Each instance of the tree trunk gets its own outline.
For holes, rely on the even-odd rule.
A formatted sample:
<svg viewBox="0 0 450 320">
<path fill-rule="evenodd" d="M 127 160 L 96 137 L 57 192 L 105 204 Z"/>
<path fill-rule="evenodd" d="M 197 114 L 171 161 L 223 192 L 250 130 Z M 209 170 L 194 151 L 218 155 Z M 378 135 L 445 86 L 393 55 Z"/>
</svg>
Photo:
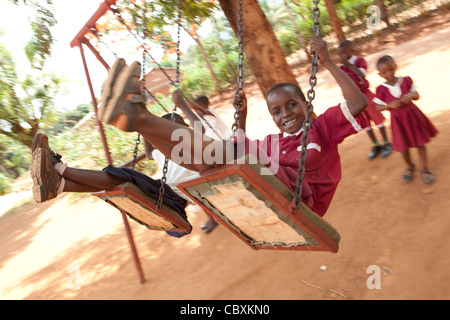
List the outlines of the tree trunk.
<svg viewBox="0 0 450 320">
<path fill-rule="evenodd" d="M 392 27 L 389 20 L 388 15 L 387 9 L 385 5 L 383 0 L 377 0 L 376 3 L 380 8 L 381 14 L 381 18 L 386 24 L 388 29 L 391 29 Z"/>
<path fill-rule="evenodd" d="M 281 82 L 291 82 L 298 85 L 296 78 L 287 62 L 277 39 L 267 18 L 256 0 L 243 0 L 243 39 L 244 45 L 243 49 L 252 72 L 255 77 L 261 91 L 265 98 L 271 86 Z M 219 0 L 222 9 L 235 33 L 237 34 L 238 12 L 237 0 Z"/>
<path fill-rule="evenodd" d="M 329 15 L 333 30 L 335 33 L 339 41 L 342 41 L 346 39 L 340 22 L 337 15 L 334 5 L 333 0 L 325 0 L 325 4 Z"/>
</svg>

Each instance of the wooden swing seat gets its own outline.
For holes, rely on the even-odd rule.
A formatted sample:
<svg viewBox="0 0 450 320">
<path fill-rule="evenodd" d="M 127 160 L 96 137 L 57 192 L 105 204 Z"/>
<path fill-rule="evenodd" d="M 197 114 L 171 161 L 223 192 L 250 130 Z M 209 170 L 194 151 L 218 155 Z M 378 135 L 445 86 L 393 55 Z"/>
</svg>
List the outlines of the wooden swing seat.
<svg viewBox="0 0 450 320">
<path fill-rule="evenodd" d="M 295 195 L 274 175 L 260 175 L 260 169 L 265 167 L 252 156 L 248 155 L 240 161 L 203 172 L 199 178 L 181 183 L 177 187 L 210 214 L 242 240 L 254 249 L 275 249 L 337 252 L 340 239 L 339 233 L 323 219 L 302 203 L 299 210 L 289 211 Z"/>
<path fill-rule="evenodd" d="M 157 201 L 145 193 L 137 186 L 130 182 L 126 182 L 111 189 L 93 193 L 91 194 L 98 197 L 127 215 L 133 220 L 143 225 L 152 230 L 158 230 L 176 232 L 190 233 L 192 228 L 190 224 L 186 219 L 173 209 L 167 205 L 163 203 L 160 212 L 157 211 Z"/>
</svg>

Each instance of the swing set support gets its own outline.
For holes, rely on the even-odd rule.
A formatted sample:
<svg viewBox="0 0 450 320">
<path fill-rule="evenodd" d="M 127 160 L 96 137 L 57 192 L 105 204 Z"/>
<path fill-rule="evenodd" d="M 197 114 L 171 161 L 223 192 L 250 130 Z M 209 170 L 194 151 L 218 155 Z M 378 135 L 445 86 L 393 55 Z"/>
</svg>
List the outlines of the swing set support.
<svg viewBox="0 0 450 320">
<path fill-rule="evenodd" d="M 98 107 L 86 59 L 83 47 L 84 44 L 103 65 L 108 71 L 110 67 L 99 53 L 93 46 L 86 37 L 86 34 L 92 31 L 97 21 L 109 10 L 113 11 L 111 6 L 116 4 L 116 0 L 106 0 L 100 4 L 97 10 L 76 35 L 70 43 L 70 47 L 79 47 L 80 52 L 92 101 L 92 103 L 96 117 L 102 143 L 108 165 L 112 165 L 112 160 L 107 141 L 103 125 L 98 119 L 97 114 Z M 132 233 L 127 216 L 123 211 L 121 211 L 126 233 L 128 239 L 134 262 L 139 277 L 140 283 L 144 283 L 145 279 L 143 271 Z"/>
</svg>

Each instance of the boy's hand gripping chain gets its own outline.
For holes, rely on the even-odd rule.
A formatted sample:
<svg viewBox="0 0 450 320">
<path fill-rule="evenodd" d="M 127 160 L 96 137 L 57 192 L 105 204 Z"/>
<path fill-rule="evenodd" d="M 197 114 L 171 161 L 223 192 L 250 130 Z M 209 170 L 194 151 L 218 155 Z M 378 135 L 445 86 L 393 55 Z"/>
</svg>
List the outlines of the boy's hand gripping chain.
<svg viewBox="0 0 450 320">
<path fill-rule="evenodd" d="M 295 195 L 294 206 L 295 209 L 298 209 L 300 205 L 303 186 L 303 182 L 305 174 L 305 169 L 307 153 L 307 146 L 309 142 L 309 131 L 311 124 L 311 116 L 313 112 L 313 107 L 312 102 L 315 97 L 315 93 L 314 88 L 317 82 L 316 74 L 318 70 L 318 57 L 317 53 L 313 52 L 313 58 L 311 68 L 312 73 L 309 79 L 309 83 L 311 87 L 308 91 L 307 95 L 308 100 L 305 109 L 305 119 L 303 125 L 303 133 L 301 141 L 301 150 L 299 158 L 299 168 L 297 174 Z M 313 14 L 314 20 L 313 29 L 315 36 L 319 36 L 321 27 L 319 21 L 320 11 L 318 7 L 320 0 L 313 0 L 315 6 L 313 10 Z"/>
</svg>

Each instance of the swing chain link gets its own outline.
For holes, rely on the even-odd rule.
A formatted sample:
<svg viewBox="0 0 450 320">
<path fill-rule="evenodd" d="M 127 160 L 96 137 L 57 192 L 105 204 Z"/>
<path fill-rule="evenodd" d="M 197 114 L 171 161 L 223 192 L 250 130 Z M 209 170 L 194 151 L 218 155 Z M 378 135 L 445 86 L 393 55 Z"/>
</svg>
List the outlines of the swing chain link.
<svg viewBox="0 0 450 320">
<path fill-rule="evenodd" d="M 243 74 L 243 67 L 244 69 L 243 60 L 244 59 L 243 44 L 243 0 L 238 0 L 238 20 L 237 27 L 238 46 L 239 50 L 238 59 L 238 88 L 236 91 L 240 93 L 243 89 L 243 81 L 244 83 Z M 238 126 L 238 121 L 240 117 L 240 109 L 242 105 L 242 101 L 241 103 L 235 105 L 234 122 L 232 125 L 232 137 L 235 137 Z"/>
<path fill-rule="evenodd" d="M 315 97 L 315 93 L 314 88 L 317 83 L 316 74 L 318 70 L 318 55 L 314 51 L 313 56 L 313 60 L 311 66 L 312 73 L 309 79 L 310 88 L 307 93 L 307 103 L 305 109 L 305 119 L 302 127 L 304 131 L 301 140 L 301 150 L 299 158 L 299 168 L 297 174 L 295 194 L 295 209 L 298 209 L 301 203 L 301 197 L 303 189 L 303 184 L 305 172 L 307 153 L 307 148 L 310 139 L 309 132 L 311 125 L 311 117 L 314 109 L 312 103 Z M 318 5 L 321 0 L 312 0 L 315 6 L 313 10 L 314 23 L 313 26 L 314 35 L 319 36 L 321 27 L 319 22 L 320 12 Z"/>
<path fill-rule="evenodd" d="M 180 59 L 181 53 L 180 55 L 181 23 L 181 15 L 182 17 L 181 8 L 181 0 L 177 0 L 178 27 L 177 30 L 177 41 L 176 50 L 177 54 L 176 69 L 176 78 L 175 82 L 172 81 L 177 90 L 179 90 L 180 78 Z M 161 181 L 161 185 L 159 190 L 159 194 L 156 209 L 158 213 L 161 209 L 165 192 L 165 186 L 167 182 L 167 174 L 168 170 L 169 158 L 165 157 L 164 165 L 163 167 Z M 177 106 L 174 104 L 171 116 L 171 121 L 173 122 Z"/>
<path fill-rule="evenodd" d="M 133 153 L 133 158 L 131 164 L 131 169 L 134 170 L 136 164 L 136 160 L 138 155 L 138 150 L 140 143 L 140 134 L 137 134 L 137 136 L 135 142 L 135 147 Z"/>
</svg>

